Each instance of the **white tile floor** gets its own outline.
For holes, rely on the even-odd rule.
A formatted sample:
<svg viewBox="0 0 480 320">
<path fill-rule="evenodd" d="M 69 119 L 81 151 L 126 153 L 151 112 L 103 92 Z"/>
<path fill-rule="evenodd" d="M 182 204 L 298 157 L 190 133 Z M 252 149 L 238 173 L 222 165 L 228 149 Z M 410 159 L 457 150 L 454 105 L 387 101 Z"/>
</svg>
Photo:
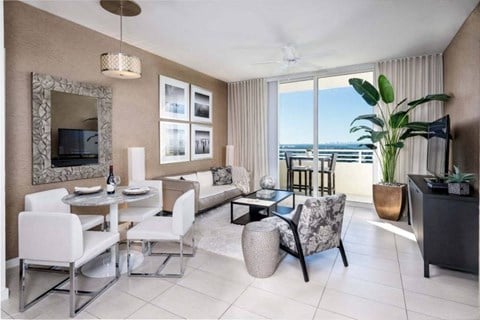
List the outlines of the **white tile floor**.
<svg viewBox="0 0 480 320">
<path fill-rule="evenodd" d="M 298 260 L 288 256 L 284 259 L 273 276 L 266 279 L 255 279 L 248 274 L 242 261 L 199 250 L 195 258 L 189 258 L 185 276 L 181 279 L 163 279 L 129 278 L 123 275 L 119 281 L 76 318 L 86 318 L 119 319 L 123 318 L 140 319 L 198 318 L 215 319 L 261 319 L 265 318 L 298 319 L 412 319 L 479 319 L 478 277 L 432 266 L 430 279 L 423 278 L 423 263 L 416 243 L 405 236 L 411 236 L 410 229 L 405 222 L 392 223 L 379 220 L 370 208 L 348 206 L 346 210 L 344 225 L 344 242 L 350 266 L 345 269 L 336 249 L 307 258 L 311 282 L 304 283 Z M 18 312 L 18 269 L 9 269 L 7 275 L 12 298 L 2 303 L 2 318 L 68 318 L 68 300 L 66 295 L 53 294 L 22 314 Z M 44 273 L 34 284 L 35 289 L 59 276 Z"/>
</svg>

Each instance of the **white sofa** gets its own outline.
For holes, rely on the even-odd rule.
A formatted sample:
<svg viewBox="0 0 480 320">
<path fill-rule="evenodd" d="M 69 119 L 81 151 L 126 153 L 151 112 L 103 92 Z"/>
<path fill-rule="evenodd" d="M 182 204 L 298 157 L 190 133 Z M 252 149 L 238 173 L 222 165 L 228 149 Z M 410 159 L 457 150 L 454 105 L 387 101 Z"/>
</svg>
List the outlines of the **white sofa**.
<svg viewBox="0 0 480 320">
<path fill-rule="evenodd" d="M 243 168 L 239 167 L 232 167 L 232 177 L 233 183 L 226 185 L 214 185 L 212 172 L 210 170 L 171 176 L 167 176 L 156 178 L 162 180 L 163 188 L 163 210 L 168 212 L 172 211 L 174 203 L 178 197 L 188 190 L 194 189 L 195 193 L 195 213 L 199 213 L 224 203 L 243 194 L 248 193 L 250 189 L 249 184 L 248 172 Z"/>
</svg>

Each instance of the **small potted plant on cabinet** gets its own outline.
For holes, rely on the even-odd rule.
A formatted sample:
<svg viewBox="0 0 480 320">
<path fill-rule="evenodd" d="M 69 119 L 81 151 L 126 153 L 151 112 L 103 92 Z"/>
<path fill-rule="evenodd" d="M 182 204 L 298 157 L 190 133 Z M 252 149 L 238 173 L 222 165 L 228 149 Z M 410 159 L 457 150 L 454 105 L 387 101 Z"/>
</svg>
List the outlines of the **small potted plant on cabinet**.
<svg viewBox="0 0 480 320">
<path fill-rule="evenodd" d="M 448 190 L 449 194 L 462 195 L 470 195 L 470 182 L 475 180 L 474 174 L 470 173 L 465 173 L 461 172 L 457 166 L 454 166 L 454 172 L 449 175 L 446 180 L 448 184 Z"/>
</svg>

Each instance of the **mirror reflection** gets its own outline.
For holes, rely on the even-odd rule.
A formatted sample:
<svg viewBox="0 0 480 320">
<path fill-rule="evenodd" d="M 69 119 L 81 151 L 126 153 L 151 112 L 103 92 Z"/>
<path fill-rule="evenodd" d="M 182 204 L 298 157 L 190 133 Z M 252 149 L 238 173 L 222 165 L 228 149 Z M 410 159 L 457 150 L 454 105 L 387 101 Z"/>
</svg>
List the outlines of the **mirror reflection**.
<svg viewBox="0 0 480 320">
<path fill-rule="evenodd" d="M 98 164 L 98 153 L 99 155 L 98 142 L 99 138 L 98 131 L 97 98 L 51 90 L 51 167 L 65 167 Z"/>
</svg>

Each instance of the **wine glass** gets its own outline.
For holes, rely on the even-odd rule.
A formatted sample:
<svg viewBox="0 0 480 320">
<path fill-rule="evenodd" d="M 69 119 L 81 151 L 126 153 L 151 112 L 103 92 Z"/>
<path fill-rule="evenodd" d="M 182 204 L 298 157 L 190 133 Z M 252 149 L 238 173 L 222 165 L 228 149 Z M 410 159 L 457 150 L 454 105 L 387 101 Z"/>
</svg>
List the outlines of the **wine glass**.
<svg viewBox="0 0 480 320">
<path fill-rule="evenodd" d="M 114 176 L 114 182 L 117 187 L 121 182 L 121 177 L 119 176 Z"/>
</svg>

